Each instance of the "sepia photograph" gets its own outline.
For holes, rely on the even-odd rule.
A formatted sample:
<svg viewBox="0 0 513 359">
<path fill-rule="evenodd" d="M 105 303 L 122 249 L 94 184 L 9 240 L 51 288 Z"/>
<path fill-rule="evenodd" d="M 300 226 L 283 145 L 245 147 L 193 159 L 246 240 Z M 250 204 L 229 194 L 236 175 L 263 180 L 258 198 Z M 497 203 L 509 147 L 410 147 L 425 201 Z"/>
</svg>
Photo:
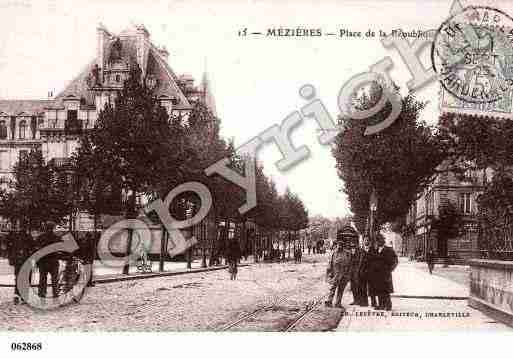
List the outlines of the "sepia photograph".
<svg viewBox="0 0 513 359">
<path fill-rule="evenodd" d="M 186 0 L 106 0 L 72 1 L 0 0 L 0 350 L 9 357 L 17 352 L 56 357 L 67 356 L 86 340 L 97 350 L 107 345 L 105 333 L 112 339 L 109 350 L 127 357 L 140 356 L 130 348 L 152 347 L 168 341 L 190 343 L 173 353 L 197 356 L 209 346 L 225 347 L 228 357 L 281 338 L 298 353 L 276 352 L 274 356 L 308 356 L 301 346 L 319 356 L 336 354 L 326 349 L 339 340 L 356 348 L 376 339 L 368 334 L 388 334 L 375 350 L 402 335 L 470 335 L 469 343 L 483 343 L 482 336 L 511 339 L 513 316 L 513 2 L 505 0 L 356 1 Z M 427 339 L 405 353 L 429 354 Z M 57 346 L 56 338 L 68 338 Z"/>
</svg>

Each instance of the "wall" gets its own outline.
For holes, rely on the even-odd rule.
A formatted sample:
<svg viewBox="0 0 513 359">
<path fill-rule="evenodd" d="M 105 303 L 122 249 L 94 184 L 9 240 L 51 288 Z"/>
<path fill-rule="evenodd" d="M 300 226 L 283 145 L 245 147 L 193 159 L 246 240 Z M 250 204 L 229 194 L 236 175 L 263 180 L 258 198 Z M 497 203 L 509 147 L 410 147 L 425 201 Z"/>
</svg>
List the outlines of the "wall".
<svg viewBox="0 0 513 359">
<path fill-rule="evenodd" d="M 469 305 L 484 312 L 488 315 L 508 325 L 513 327 L 513 261 L 478 260 L 474 259 L 469 261 L 471 271 Z"/>
</svg>

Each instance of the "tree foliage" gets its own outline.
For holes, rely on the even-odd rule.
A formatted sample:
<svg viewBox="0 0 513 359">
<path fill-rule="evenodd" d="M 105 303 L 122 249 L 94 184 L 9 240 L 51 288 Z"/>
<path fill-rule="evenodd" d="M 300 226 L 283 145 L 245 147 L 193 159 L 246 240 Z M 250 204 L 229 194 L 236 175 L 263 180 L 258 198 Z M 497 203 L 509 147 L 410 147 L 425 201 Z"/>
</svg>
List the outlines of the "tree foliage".
<svg viewBox="0 0 513 359">
<path fill-rule="evenodd" d="M 431 230 L 435 230 L 439 239 L 443 240 L 447 240 L 458 236 L 460 232 L 463 222 L 462 216 L 452 202 L 449 202 L 439 208 L 439 214 L 437 218 L 433 219 Z"/>
<path fill-rule="evenodd" d="M 131 197 L 125 203 L 124 210 L 127 215 L 134 215 L 137 195 L 142 193 L 161 196 L 173 186 L 186 180 L 189 176 L 195 153 L 189 145 L 184 126 L 179 118 L 170 117 L 141 79 L 140 69 L 134 64 L 128 78 L 113 104 L 108 103 L 100 113 L 94 129 L 87 132 L 82 140 L 76 159 L 77 167 L 91 190 L 89 194 L 97 198 L 87 201 L 95 206 L 106 202 L 95 196 L 105 195 L 105 191 L 121 191 Z"/>
<path fill-rule="evenodd" d="M 339 117 L 339 124 L 343 130 L 337 136 L 332 153 L 335 158 L 338 174 L 344 183 L 343 189 L 348 196 L 352 212 L 357 220 L 360 231 L 369 212 L 369 201 L 372 190 L 376 190 L 378 200 L 377 217 L 377 225 L 392 221 L 406 214 L 411 203 L 416 199 L 423 189 L 431 180 L 438 166 L 446 156 L 446 146 L 441 146 L 437 131 L 418 118 L 426 104 L 417 100 L 412 93 L 402 98 L 402 111 L 392 125 L 374 135 L 364 136 L 366 125 L 382 122 L 390 112 L 390 105 L 366 120 Z M 381 97 L 381 85 L 374 83 L 368 91 L 358 95 L 354 100 L 356 109 L 370 109 Z"/>
<path fill-rule="evenodd" d="M 43 222 L 50 221 L 61 223 L 70 215 L 73 207 L 72 184 L 70 175 L 62 168 L 57 167 L 53 161 L 45 163 L 41 152 L 35 150 L 30 152 L 25 156 L 21 157 L 14 167 L 14 180 L 10 182 L 7 190 L 1 191 L 0 196 L 0 215 L 8 219 L 13 223 L 18 223 L 21 228 L 30 229 L 40 229 Z"/>
</svg>

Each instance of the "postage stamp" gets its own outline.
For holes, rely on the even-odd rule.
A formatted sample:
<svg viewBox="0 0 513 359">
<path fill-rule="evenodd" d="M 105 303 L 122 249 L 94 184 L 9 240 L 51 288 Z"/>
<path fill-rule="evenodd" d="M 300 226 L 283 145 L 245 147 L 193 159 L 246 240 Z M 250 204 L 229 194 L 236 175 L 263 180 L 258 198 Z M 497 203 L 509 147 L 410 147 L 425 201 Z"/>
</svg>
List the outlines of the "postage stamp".
<svg viewBox="0 0 513 359">
<path fill-rule="evenodd" d="M 460 100 L 473 104 L 499 102 L 503 99 L 511 100 L 511 88 L 513 84 L 513 18 L 501 10 L 490 7 L 477 7 L 470 6 L 453 15 L 440 25 L 432 45 L 432 59 L 433 67 L 439 76 L 442 87 L 452 95 Z"/>
</svg>

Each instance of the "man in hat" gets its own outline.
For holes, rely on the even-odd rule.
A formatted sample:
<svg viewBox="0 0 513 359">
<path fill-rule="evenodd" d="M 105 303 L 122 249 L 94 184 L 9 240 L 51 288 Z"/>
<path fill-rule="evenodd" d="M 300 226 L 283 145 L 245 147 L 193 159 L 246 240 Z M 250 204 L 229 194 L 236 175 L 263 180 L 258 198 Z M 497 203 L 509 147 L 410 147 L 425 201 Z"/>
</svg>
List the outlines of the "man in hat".
<svg viewBox="0 0 513 359">
<path fill-rule="evenodd" d="M 9 251 L 8 256 L 9 262 L 14 268 L 14 304 L 24 303 L 24 301 L 20 294 L 18 286 L 18 276 L 22 268 L 26 261 L 30 258 L 31 254 L 31 238 L 29 234 L 25 231 L 21 231 L 17 233 L 11 231 L 8 236 L 9 240 Z M 31 281 L 32 272 L 29 278 L 29 285 Z"/>
<path fill-rule="evenodd" d="M 328 297 L 325 303 L 326 306 L 332 306 L 332 302 L 336 291 L 337 293 L 335 303 L 335 307 L 342 308 L 341 302 L 344 290 L 351 277 L 351 253 L 348 245 L 346 247 L 346 238 L 344 234 L 344 229 L 337 231 L 337 237 L 335 242 L 336 248 L 331 257 L 327 270 L 327 275 L 330 280 L 330 284 L 331 284 Z"/>
<path fill-rule="evenodd" d="M 39 269 L 40 276 L 38 288 L 38 294 L 40 298 L 46 298 L 48 274 L 50 274 L 52 285 L 52 293 L 54 298 L 58 297 L 58 288 L 59 261 L 57 253 L 51 253 L 38 260 L 37 264 Z M 38 238 L 40 248 L 44 248 L 60 241 L 59 237 L 54 233 L 55 223 L 50 221 L 44 225 L 44 233 Z"/>
<path fill-rule="evenodd" d="M 390 296 L 393 291 L 392 273 L 398 264 L 398 260 L 397 256 L 392 248 L 385 245 L 385 240 L 382 234 L 378 233 L 376 238 L 377 248 L 373 258 L 370 270 L 370 279 L 371 295 L 377 295 L 379 303 L 377 309 L 390 311 L 392 308 L 392 304 Z"/>
</svg>

